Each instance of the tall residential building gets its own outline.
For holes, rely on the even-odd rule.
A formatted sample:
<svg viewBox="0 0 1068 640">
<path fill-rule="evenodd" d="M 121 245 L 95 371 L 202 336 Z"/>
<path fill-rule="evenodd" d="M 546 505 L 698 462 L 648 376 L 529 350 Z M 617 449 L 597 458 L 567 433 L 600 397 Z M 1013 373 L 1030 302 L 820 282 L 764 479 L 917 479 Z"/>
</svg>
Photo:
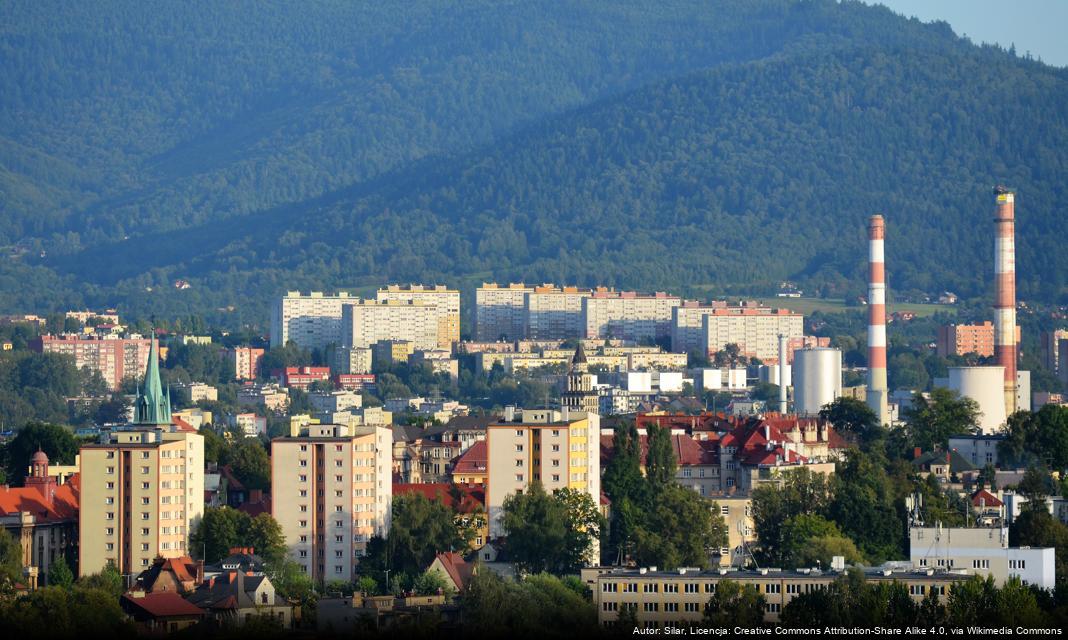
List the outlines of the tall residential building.
<svg viewBox="0 0 1068 640">
<path fill-rule="evenodd" d="M 404 340 L 411 341 L 416 349 L 435 349 L 438 345 L 438 331 L 437 306 L 416 302 L 391 301 L 381 302 L 365 300 L 343 305 L 341 343 L 343 347 L 369 347 L 380 340 Z"/>
<path fill-rule="evenodd" d="M 318 584 L 331 580 L 350 582 L 355 578 L 359 559 L 365 555 L 367 543 L 373 535 L 387 536 L 390 528 L 392 495 L 392 429 L 387 425 L 358 426 L 309 424 L 302 426 L 295 424 L 289 436 L 272 439 L 272 515 L 278 521 L 287 542 L 290 557 Z"/>
<path fill-rule="evenodd" d="M 371 373 L 373 364 L 372 349 L 365 347 L 350 347 L 338 346 L 333 353 L 333 360 L 332 365 L 335 372 L 342 374 L 364 374 Z"/>
<path fill-rule="evenodd" d="M 42 336 L 29 342 L 29 349 L 43 353 L 59 353 L 73 356 L 75 365 L 79 369 L 87 367 L 100 373 L 111 390 L 119 390 L 125 378 L 139 375 L 143 371 L 148 360 L 150 347 L 148 338 L 90 338 L 71 336 Z"/>
<path fill-rule="evenodd" d="M 204 456 L 203 437 L 194 432 L 180 430 L 172 425 L 169 396 L 164 393 L 159 376 L 156 341 L 152 339 L 146 375 L 134 407 L 135 417 L 130 430 L 117 430 L 103 435 L 99 443 L 84 445 L 80 452 L 81 508 L 79 518 L 79 577 L 96 573 L 112 562 L 124 576 L 135 574 L 149 567 L 156 557 L 172 558 L 187 555 L 189 536 L 203 515 L 204 503 Z"/>
<path fill-rule="evenodd" d="M 591 413 L 599 413 L 600 403 L 599 393 L 594 387 L 594 376 L 588 372 L 588 363 L 582 343 L 580 342 L 570 363 L 570 367 L 566 380 L 566 388 L 561 399 L 561 407 L 571 411 L 579 411 Z"/>
<path fill-rule="evenodd" d="M 342 306 L 357 300 L 344 292 L 333 295 L 326 295 L 321 292 L 311 292 L 305 296 L 298 291 L 290 291 L 280 298 L 272 310 L 270 337 L 272 347 L 283 346 L 291 341 L 306 349 L 324 348 L 330 344 L 342 344 Z"/>
<path fill-rule="evenodd" d="M 527 489 L 533 481 L 541 482 L 546 492 L 567 488 L 587 493 L 596 504 L 600 504 L 600 464 L 599 451 L 600 419 L 596 413 L 527 409 L 519 411 L 506 410 L 504 420 L 487 426 L 486 500 L 490 539 L 504 535 L 501 520 L 504 500 L 509 496 Z"/>
<path fill-rule="evenodd" d="M 406 363 L 408 359 L 415 351 L 414 343 L 408 340 L 379 340 L 372 345 L 371 350 L 373 355 L 372 360 L 375 365 L 381 368 L 386 368 L 399 363 Z"/>
<path fill-rule="evenodd" d="M 597 290 L 581 301 L 581 321 L 585 328 L 584 338 L 608 339 L 613 338 L 633 341 L 650 340 L 670 336 L 673 310 L 681 304 L 680 297 L 660 292 L 652 294 L 639 294 L 635 292 L 621 292 Z"/>
<path fill-rule="evenodd" d="M 548 284 L 534 287 L 532 291 L 526 294 L 524 305 L 524 320 L 526 331 L 526 338 L 537 340 L 562 340 L 585 337 L 585 328 L 582 317 L 583 301 L 592 295 L 593 290 L 567 286 L 559 287 Z"/>
<path fill-rule="evenodd" d="M 234 364 L 235 376 L 235 380 L 255 380 L 258 376 L 260 372 L 260 362 L 265 352 L 263 348 L 245 347 L 235 347 L 227 352 L 228 356 Z"/>
<path fill-rule="evenodd" d="M 428 287 L 413 284 L 408 286 L 390 285 L 384 289 L 379 289 L 376 297 L 378 302 L 396 301 L 432 305 L 436 308 L 437 330 L 437 347 L 451 350 L 453 343 L 460 341 L 460 293 L 443 285 Z"/>
<path fill-rule="evenodd" d="M 938 356 L 945 357 L 952 355 L 962 356 L 971 353 L 984 357 L 991 357 L 994 352 L 994 326 L 989 320 L 983 323 L 970 325 L 955 324 L 938 327 L 936 346 Z"/>
<path fill-rule="evenodd" d="M 501 339 L 512 341 L 526 338 L 525 311 L 525 296 L 534 289 L 522 283 L 510 283 L 507 287 L 493 283 L 484 283 L 476 291 L 476 319 L 475 340 L 481 342 L 495 342 Z"/>
<path fill-rule="evenodd" d="M 1062 342 L 1068 341 L 1068 329 L 1060 329 L 1050 332 L 1042 332 L 1040 344 L 1040 355 L 1042 363 L 1051 373 L 1057 374 L 1061 373 L 1060 346 Z"/>
<path fill-rule="evenodd" d="M 729 344 L 737 344 L 743 355 L 759 358 L 764 361 L 778 361 L 778 339 L 781 334 L 789 339 L 803 338 L 803 315 L 786 309 L 774 309 L 763 307 L 727 307 L 713 310 L 702 317 L 701 351 L 710 355 L 722 350 Z"/>
</svg>

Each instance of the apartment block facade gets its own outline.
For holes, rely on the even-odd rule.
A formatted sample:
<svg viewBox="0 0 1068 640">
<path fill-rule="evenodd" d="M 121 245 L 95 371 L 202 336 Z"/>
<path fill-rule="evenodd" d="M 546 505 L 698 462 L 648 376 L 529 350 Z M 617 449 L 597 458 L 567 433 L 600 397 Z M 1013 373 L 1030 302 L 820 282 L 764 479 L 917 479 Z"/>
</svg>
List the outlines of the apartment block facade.
<svg viewBox="0 0 1068 640">
<path fill-rule="evenodd" d="M 333 360 L 332 365 L 335 372 L 341 374 L 368 374 L 372 372 L 373 360 L 372 349 L 365 347 L 348 347 L 338 346 L 333 353 Z"/>
<path fill-rule="evenodd" d="M 710 355 L 722 350 L 729 344 L 737 344 L 740 348 L 742 355 L 759 358 L 765 361 L 778 361 L 778 337 L 783 334 L 789 338 L 803 338 L 803 315 L 786 309 L 738 307 L 716 308 L 702 316 L 700 351 Z"/>
<path fill-rule="evenodd" d="M 156 557 L 172 558 L 190 554 L 188 538 L 204 513 L 204 469 L 203 437 L 196 433 L 172 432 L 159 429 L 110 432 L 100 443 L 84 445 L 80 450 L 81 507 L 79 522 L 79 576 L 95 574 L 112 562 L 123 575 L 134 575 L 148 568 Z"/>
<path fill-rule="evenodd" d="M 582 312 L 584 300 L 592 295 L 593 290 L 567 286 L 542 285 L 534 287 L 532 291 L 526 294 L 524 305 L 524 319 L 527 338 L 535 340 L 564 340 L 574 338 L 581 338 L 585 336 L 585 326 L 582 319 Z"/>
<path fill-rule="evenodd" d="M 476 291 L 476 318 L 475 341 L 493 343 L 501 339 L 512 341 L 526 338 L 525 311 L 526 294 L 532 292 L 534 288 L 521 283 L 512 283 L 506 286 L 490 283 L 484 283 Z"/>
<path fill-rule="evenodd" d="M 600 460 L 599 451 L 600 419 L 596 413 L 525 409 L 505 412 L 504 420 L 488 425 L 486 432 L 486 503 L 489 521 L 489 536 L 494 538 L 504 535 L 501 520 L 503 503 L 508 496 L 527 490 L 532 482 L 539 481 L 547 492 L 568 488 L 587 493 L 596 505 L 600 505 Z"/>
<path fill-rule="evenodd" d="M 1053 589 L 1055 585 L 1054 548 L 1022 547 L 1009 547 L 1009 527 L 914 527 L 909 529 L 910 559 L 914 567 L 923 570 L 931 569 L 943 571 L 962 570 L 971 572 L 982 577 L 992 576 L 999 587 L 1011 577 L 1019 578 L 1024 585 L 1034 585 L 1044 589 Z"/>
<path fill-rule="evenodd" d="M 58 353 L 72 356 L 78 369 L 87 367 L 100 373 L 111 390 L 119 390 L 127 377 L 140 376 L 148 361 L 151 340 L 144 338 L 119 338 L 113 337 L 91 338 L 68 335 L 66 336 L 42 336 L 30 341 L 29 348 L 40 353 Z"/>
<path fill-rule="evenodd" d="M 324 348 L 330 344 L 340 344 L 342 339 L 342 307 L 356 299 L 343 292 L 331 295 L 313 291 L 306 295 L 298 291 L 290 291 L 280 298 L 272 310 L 270 335 L 271 347 L 283 346 L 291 341 L 299 346 L 307 349 Z"/>
<path fill-rule="evenodd" d="M 647 295 L 629 292 L 602 291 L 598 290 L 581 300 L 581 321 L 584 327 L 583 337 L 590 339 L 620 339 L 632 341 L 651 340 L 670 336 L 673 310 L 681 304 L 681 299 L 677 296 L 659 292 Z"/>
<path fill-rule="evenodd" d="M 392 496 L 391 460 L 392 456 L 392 429 L 387 425 L 354 426 L 323 424 L 294 425 L 289 437 L 275 438 L 272 442 L 272 476 L 274 483 L 271 507 L 286 539 L 290 556 L 314 582 L 321 584 L 331 580 L 351 581 L 355 578 L 359 559 L 365 555 L 368 542 L 373 535 L 387 536 L 390 528 Z"/>
<path fill-rule="evenodd" d="M 426 286 L 412 284 L 407 286 L 391 285 L 377 291 L 376 298 L 378 302 L 399 302 L 416 303 L 434 306 L 436 310 L 437 334 L 437 347 L 451 350 L 453 343 L 460 341 L 460 292 L 442 285 Z"/>
<path fill-rule="evenodd" d="M 1068 329 L 1058 329 L 1058 330 L 1041 333 L 1040 344 L 1040 355 L 1042 363 L 1050 372 L 1060 375 L 1064 373 L 1061 369 L 1062 360 L 1060 355 L 1062 350 L 1061 347 L 1062 343 L 1068 342 Z"/>
<path fill-rule="evenodd" d="M 245 347 L 236 347 L 226 353 L 233 363 L 235 372 L 235 379 L 239 381 L 246 380 L 254 380 L 260 375 L 260 362 L 265 352 L 263 348 Z"/>
<path fill-rule="evenodd" d="M 358 347 L 367 348 L 381 340 L 406 340 L 412 342 L 415 349 L 432 349 L 438 347 L 438 329 L 437 306 L 416 302 L 392 301 L 381 302 L 373 301 L 359 301 L 344 305 L 342 313 L 342 332 L 341 343 L 343 347 Z"/>
</svg>

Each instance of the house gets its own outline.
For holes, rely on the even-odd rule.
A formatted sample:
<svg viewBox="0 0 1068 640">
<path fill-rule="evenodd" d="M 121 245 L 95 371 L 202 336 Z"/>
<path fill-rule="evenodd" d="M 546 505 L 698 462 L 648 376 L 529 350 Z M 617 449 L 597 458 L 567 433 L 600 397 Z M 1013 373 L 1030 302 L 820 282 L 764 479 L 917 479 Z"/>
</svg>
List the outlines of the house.
<svg viewBox="0 0 1068 640">
<path fill-rule="evenodd" d="M 464 527 L 471 526 L 475 529 L 475 535 L 469 543 L 472 550 L 482 546 L 488 537 L 488 524 L 485 505 L 485 489 L 478 485 L 457 485 L 444 483 L 411 484 L 393 483 L 393 497 L 407 493 L 418 493 L 430 500 L 443 502 L 455 511 L 457 524 Z"/>
<path fill-rule="evenodd" d="M 50 473 L 48 456 L 39 449 L 31 458 L 30 474 L 26 478 L 24 487 L 0 486 L 0 526 L 7 530 L 21 547 L 20 561 L 28 580 L 27 587 L 32 590 L 38 586 L 38 580 L 45 584 L 52 564 L 64 557 L 73 570 L 77 566 L 78 530 L 80 495 L 80 474 L 75 474 L 62 484 Z"/>
<path fill-rule="evenodd" d="M 437 573 L 443 577 L 453 593 L 460 593 L 468 581 L 476 572 L 476 564 L 466 562 L 461 554 L 449 551 L 437 554 L 427 571 Z"/>
<path fill-rule="evenodd" d="M 292 622 L 292 607 L 276 594 L 274 586 L 266 575 L 257 575 L 236 571 L 230 571 L 221 575 L 208 578 L 188 597 L 188 601 L 207 613 L 208 618 L 215 627 L 232 627 L 241 626 L 258 616 L 264 616 L 276 619 L 283 629 L 288 629 Z"/>
<path fill-rule="evenodd" d="M 1002 523 L 1005 517 L 1004 508 L 1004 502 L 988 491 L 984 489 L 980 489 L 970 496 L 970 502 L 973 508 L 976 512 L 976 523 L 985 526 L 991 526 Z"/>
<path fill-rule="evenodd" d="M 151 566 L 137 576 L 134 590 L 148 594 L 168 592 L 183 595 L 193 592 L 204 579 L 205 568 L 202 560 L 195 561 L 188 555 L 175 558 L 156 558 Z"/>
<path fill-rule="evenodd" d="M 453 465 L 451 473 L 451 479 L 454 484 L 463 485 L 474 485 L 485 486 L 487 471 L 488 450 L 485 440 L 480 440 L 475 443 L 456 459 Z"/>
<path fill-rule="evenodd" d="M 356 592 L 352 597 L 323 598 L 318 601 L 316 609 L 316 628 L 320 635 L 349 634 L 356 631 L 369 632 L 394 628 L 403 623 L 409 631 L 417 620 L 420 626 L 426 621 L 440 632 L 456 631 L 459 620 L 459 606 L 446 604 L 446 597 L 442 595 L 419 596 L 407 595 L 400 597 L 388 596 L 367 596 Z"/>
<path fill-rule="evenodd" d="M 956 450 L 948 451 L 935 451 L 923 453 L 917 448 L 914 452 L 913 466 L 917 468 L 922 476 L 933 475 L 945 482 L 951 482 L 955 478 L 959 479 L 963 474 L 977 472 L 976 466 L 966 459 Z"/>
<path fill-rule="evenodd" d="M 264 494 L 262 490 L 258 489 L 253 489 L 248 492 L 248 499 L 240 504 L 237 509 L 245 513 L 253 518 L 263 513 L 271 514 L 271 497 Z"/>
<path fill-rule="evenodd" d="M 174 633 L 193 626 L 201 622 L 206 616 L 205 611 L 188 602 L 174 591 L 163 591 L 152 593 L 136 590 L 122 595 L 120 605 L 124 613 L 132 618 L 140 635 L 162 635 Z"/>
<path fill-rule="evenodd" d="M 260 575 L 264 573 L 265 564 L 262 558 L 255 554 L 253 547 L 237 547 L 229 549 L 229 555 L 216 563 L 202 568 L 202 583 L 205 576 L 210 577 L 235 571 L 247 575 Z"/>
</svg>

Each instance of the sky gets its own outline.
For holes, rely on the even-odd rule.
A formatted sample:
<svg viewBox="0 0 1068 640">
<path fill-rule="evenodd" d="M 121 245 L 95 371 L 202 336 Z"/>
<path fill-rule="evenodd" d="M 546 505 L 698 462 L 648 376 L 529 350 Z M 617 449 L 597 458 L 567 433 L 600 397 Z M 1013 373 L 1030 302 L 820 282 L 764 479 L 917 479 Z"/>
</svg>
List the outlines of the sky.
<svg viewBox="0 0 1068 640">
<path fill-rule="evenodd" d="M 1068 0 L 867 0 L 871 4 L 883 4 L 898 13 L 924 21 L 945 20 L 958 35 L 966 35 L 975 43 L 997 43 L 1007 48 L 1014 43 L 1018 55 L 1023 56 L 1026 52 L 1048 64 L 1063 67 L 1068 66 Z"/>
</svg>

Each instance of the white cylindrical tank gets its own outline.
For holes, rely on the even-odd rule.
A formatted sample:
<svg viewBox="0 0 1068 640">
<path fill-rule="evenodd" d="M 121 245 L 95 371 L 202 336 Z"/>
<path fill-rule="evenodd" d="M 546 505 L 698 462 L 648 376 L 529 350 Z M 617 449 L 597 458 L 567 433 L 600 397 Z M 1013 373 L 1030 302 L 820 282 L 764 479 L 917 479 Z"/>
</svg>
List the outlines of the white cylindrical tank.
<svg viewBox="0 0 1068 640">
<path fill-rule="evenodd" d="M 801 415 L 816 415 L 823 406 L 832 402 L 841 395 L 842 385 L 842 361 L 841 350 L 834 348 L 807 348 L 794 351 L 794 362 L 792 368 L 794 388 L 795 412 Z"/>
<path fill-rule="evenodd" d="M 1006 413 L 1004 389 L 1004 366 L 969 366 L 967 367 L 949 367 L 948 388 L 958 392 L 960 396 L 970 398 L 977 402 L 982 414 L 979 419 L 979 426 L 984 434 L 995 433 L 1006 421 Z"/>
</svg>

